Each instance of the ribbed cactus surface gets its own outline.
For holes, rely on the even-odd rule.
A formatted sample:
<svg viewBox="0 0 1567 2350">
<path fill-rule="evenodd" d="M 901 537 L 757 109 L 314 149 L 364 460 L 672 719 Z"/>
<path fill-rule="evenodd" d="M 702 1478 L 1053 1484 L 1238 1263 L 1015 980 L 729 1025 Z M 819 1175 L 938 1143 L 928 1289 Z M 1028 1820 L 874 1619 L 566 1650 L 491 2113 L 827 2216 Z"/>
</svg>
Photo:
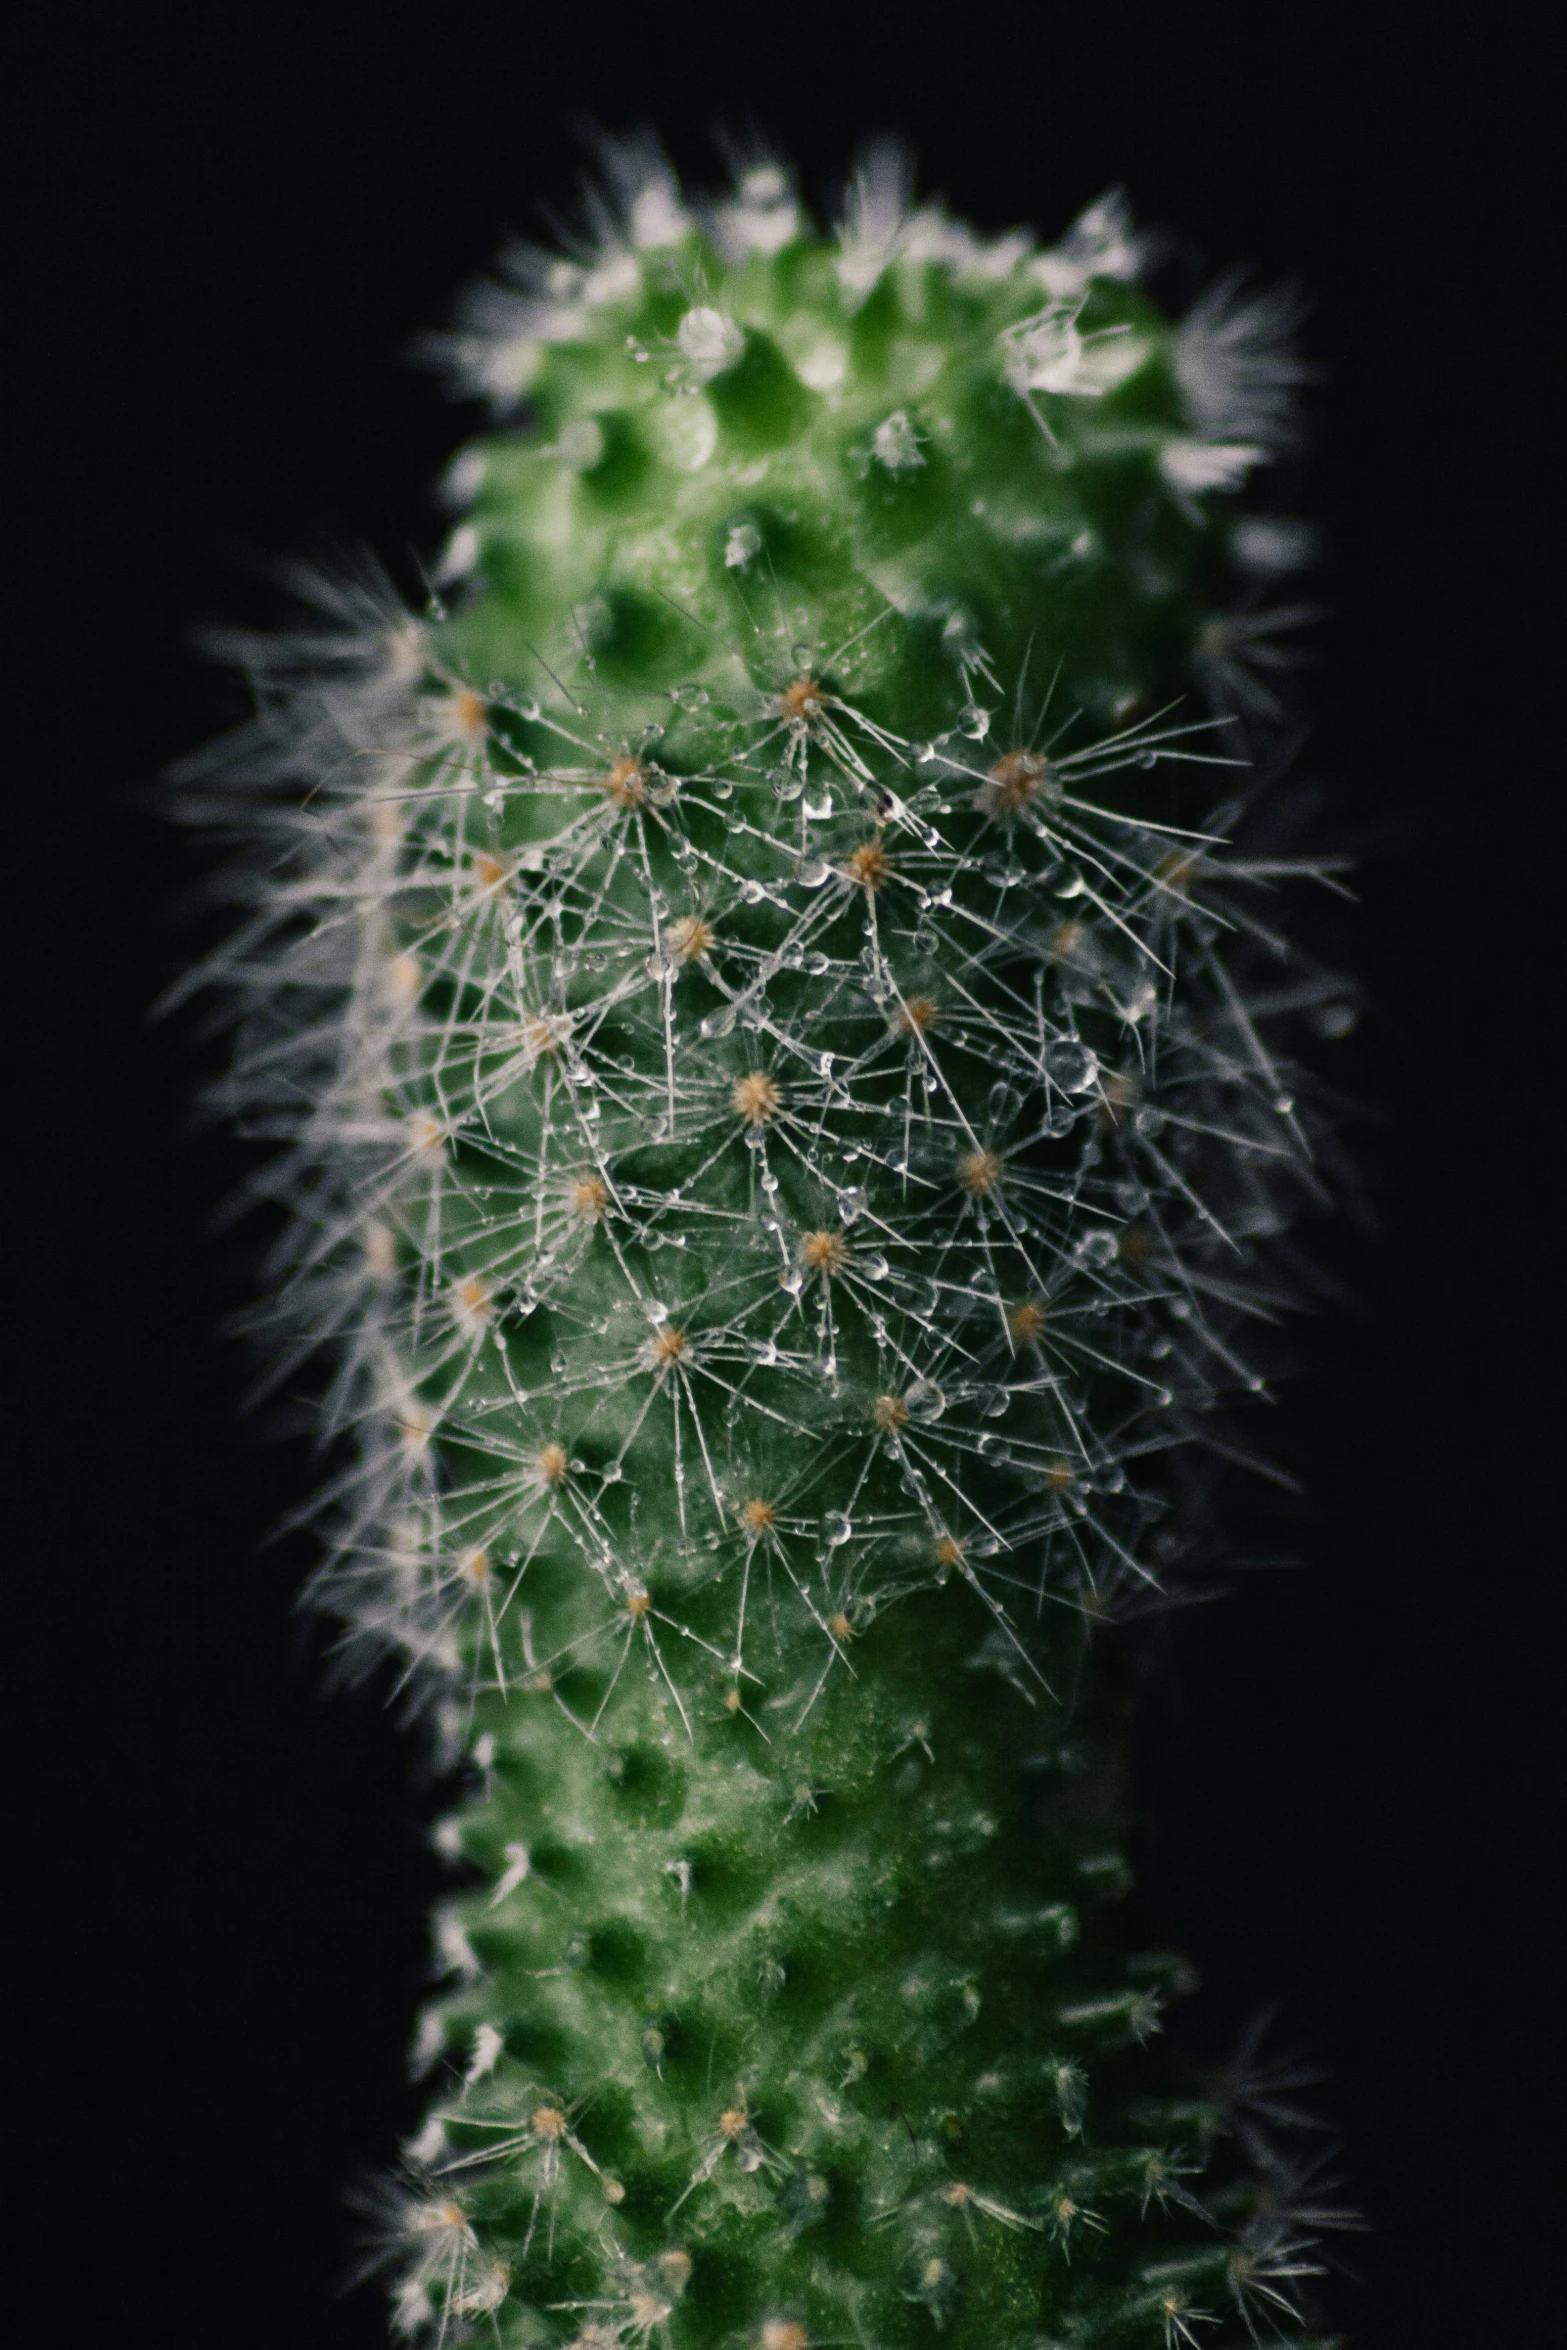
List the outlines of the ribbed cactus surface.
<svg viewBox="0 0 1567 2350">
<path fill-rule="evenodd" d="M 1283 950 L 1265 998 L 1245 975 L 1276 944 L 1264 870 L 1219 844 L 1244 747 L 1192 689 L 1236 672 L 1220 598 L 1250 531 L 1228 497 L 1275 445 L 1291 374 L 1268 311 L 1223 292 L 1176 325 L 1138 291 L 1136 241 L 1110 201 L 1048 251 L 905 209 L 885 165 L 861 177 L 838 237 L 815 231 L 772 166 L 698 218 L 648 162 L 584 258 L 522 257 L 447 346 L 508 416 L 458 460 L 441 606 L 417 621 L 344 590 L 330 632 L 264 656 L 261 723 L 232 772 L 264 852 L 244 870 L 250 917 L 223 965 L 249 1008 L 234 1084 L 247 1119 L 285 1144 L 265 1182 L 294 1212 L 279 1288 L 294 1351 L 331 1344 L 325 1599 L 360 1641 L 399 1653 L 471 1762 L 471 1795 L 443 1832 L 463 1885 L 438 1922 L 444 1981 L 420 2038 L 433 2108 L 381 2213 L 400 2324 L 439 2341 L 764 2350 L 1294 2340 L 1307 2237 L 1276 2172 L 1249 2178 L 1218 2102 L 1173 2091 L 1149 2043 L 1178 1962 L 1123 1943 L 1125 1789 L 1092 1626 L 1157 1590 L 1178 1542 L 1169 1465 L 1248 1369 L 1256 1255 L 1308 1159 L 1276 1035 L 1320 990 Z"/>
</svg>

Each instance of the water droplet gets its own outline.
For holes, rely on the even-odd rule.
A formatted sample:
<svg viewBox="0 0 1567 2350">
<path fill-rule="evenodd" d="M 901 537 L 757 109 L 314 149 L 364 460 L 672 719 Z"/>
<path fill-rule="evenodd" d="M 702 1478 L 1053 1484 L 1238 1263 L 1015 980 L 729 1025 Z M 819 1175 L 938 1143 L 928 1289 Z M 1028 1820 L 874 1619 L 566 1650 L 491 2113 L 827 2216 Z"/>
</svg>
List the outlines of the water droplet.
<svg viewBox="0 0 1567 2350">
<path fill-rule="evenodd" d="M 1101 1268 L 1113 1263 L 1118 1252 L 1114 1234 L 1101 1230 L 1085 1234 L 1077 1243 L 1073 1252 L 1076 1259 L 1082 1265 Z"/>
<path fill-rule="evenodd" d="M 807 797 L 803 803 L 805 816 L 814 821 L 820 821 L 832 816 L 833 807 L 830 785 L 815 798 Z"/>
<path fill-rule="evenodd" d="M 1076 1113 L 1070 1104 L 1059 1101 L 1050 1107 L 1041 1122 L 1041 1130 L 1044 1135 L 1054 1138 L 1062 1137 L 1069 1132 L 1075 1121 Z"/>
<path fill-rule="evenodd" d="M 731 1004 L 705 1015 L 699 1023 L 698 1033 L 704 1040 L 729 1034 L 735 1025 L 736 1008 Z"/>
<path fill-rule="evenodd" d="M 887 1279 L 890 1271 L 889 1262 L 883 1254 L 875 1253 L 860 1260 L 859 1269 L 864 1278 L 873 1282 L 879 1282 Z"/>
<path fill-rule="evenodd" d="M 774 799 L 784 803 L 791 803 L 800 798 L 803 790 L 803 782 L 797 770 L 792 766 L 784 765 L 774 769 L 769 776 L 769 788 Z"/>
<path fill-rule="evenodd" d="M 852 1520 L 844 1512 L 834 1511 L 825 1514 L 822 1520 L 822 1537 L 825 1545 L 830 1549 L 841 1547 L 852 1538 L 853 1530 Z"/>
<path fill-rule="evenodd" d="M 755 905 L 763 902 L 767 894 L 764 885 L 753 877 L 744 881 L 741 886 L 740 895 L 743 902 L 749 905 Z"/>
<path fill-rule="evenodd" d="M 946 1407 L 946 1396 L 939 1385 L 929 1379 L 917 1379 L 905 1391 L 902 1401 L 909 1418 L 918 1422 L 930 1423 L 940 1418 Z"/>
<path fill-rule="evenodd" d="M 537 700 L 531 696 L 522 698 L 516 705 L 517 714 L 528 722 L 536 722 L 541 715 L 540 706 Z"/>
<path fill-rule="evenodd" d="M 1044 1066 L 1047 1077 L 1064 1092 L 1071 1094 L 1082 1093 L 1093 1084 L 1098 1073 L 1098 1059 L 1090 1048 L 1074 1040 L 1067 1040 L 1047 1047 Z"/>
<path fill-rule="evenodd" d="M 1020 1104 L 1020 1096 L 1014 1087 L 1003 1081 L 998 1081 L 990 1090 L 988 1097 L 988 1112 L 993 1123 L 1002 1124 L 1015 1114 Z"/>
<path fill-rule="evenodd" d="M 817 889 L 826 883 L 830 876 L 830 868 L 823 860 L 813 857 L 805 857 L 798 860 L 794 868 L 794 879 L 801 886 L 808 889 Z M 821 961 L 822 967 L 826 968 L 826 958 L 814 958 Z M 807 958 L 807 968 L 811 965 L 812 958 Z"/>
<path fill-rule="evenodd" d="M 992 712 L 977 705 L 971 705 L 960 714 L 959 725 L 960 731 L 971 740 L 982 741 L 988 734 L 992 716 Z"/>
<path fill-rule="evenodd" d="M 864 1190 L 856 1187 L 851 1187 L 838 1192 L 838 1208 L 841 1219 L 846 1224 L 852 1224 L 864 1210 L 867 1204 L 867 1196 Z"/>
<path fill-rule="evenodd" d="M 1144 1107 L 1135 1112 L 1133 1123 L 1136 1134 L 1152 1138 L 1162 1133 L 1166 1123 L 1165 1114 L 1156 1108 Z"/>
<path fill-rule="evenodd" d="M 715 798 L 721 801 L 727 801 L 732 797 L 734 788 L 732 781 L 722 778 L 713 781 L 710 787 Z"/>
<path fill-rule="evenodd" d="M 687 684 L 670 689 L 669 700 L 678 706 L 689 709 L 701 709 L 708 705 L 710 697 L 707 691 L 699 685 Z"/>
</svg>

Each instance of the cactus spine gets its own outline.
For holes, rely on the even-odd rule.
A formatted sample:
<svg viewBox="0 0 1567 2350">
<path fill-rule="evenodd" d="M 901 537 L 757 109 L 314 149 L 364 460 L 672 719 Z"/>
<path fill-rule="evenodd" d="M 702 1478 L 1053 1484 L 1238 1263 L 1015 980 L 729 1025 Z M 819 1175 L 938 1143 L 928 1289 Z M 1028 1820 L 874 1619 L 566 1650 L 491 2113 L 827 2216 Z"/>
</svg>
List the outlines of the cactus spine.
<svg viewBox="0 0 1567 2350">
<path fill-rule="evenodd" d="M 1300 2338 L 1310 2234 L 1283 2165 L 1249 2172 L 1225 2108 L 1173 2088 L 1147 2049 L 1178 1962 L 1121 1947 L 1125 1797 L 1092 1628 L 1155 1595 L 1179 1561 L 1173 1471 L 1200 1448 L 1223 1390 L 1254 1384 L 1243 1328 L 1266 1297 L 1258 1256 L 1310 1166 L 1279 1027 L 1324 993 L 1272 931 L 1264 870 L 1227 851 L 1239 745 L 1192 697 L 1193 678 L 1265 708 L 1266 627 L 1216 617 L 1219 583 L 1248 543 L 1230 496 L 1280 443 L 1293 371 L 1274 310 L 1224 290 L 1175 325 L 1137 289 L 1137 242 L 1111 200 L 1048 251 L 908 208 L 888 158 L 863 171 L 836 239 L 817 233 L 772 165 L 696 216 L 655 156 L 631 154 L 586 258 L 526 256 L 473 301 L 447 352 L 511 416 L 458 460 L 442 604 L 415 620 L 373 587 L 333 590 L 329 629 L 252 650 L 262 712 L 189 806 L 253 831 L 245 926 L 219 966 L 248 1020 L 232 1084 L 247 1121 L 283 1143 L 262 1185 L 291 1206 L 274 1361 L 329 1346 L 323 1600 L 361 1650 L 396 1653 L 472 1770 L 444 1839 L 467 1873 L 438 1924 L 443 1977 L 418 2043 L 432 2111 L 379 2215 L 401 2326 L 436 2341 L 612 2346 L 1183 2343 Z"/>
</svg>

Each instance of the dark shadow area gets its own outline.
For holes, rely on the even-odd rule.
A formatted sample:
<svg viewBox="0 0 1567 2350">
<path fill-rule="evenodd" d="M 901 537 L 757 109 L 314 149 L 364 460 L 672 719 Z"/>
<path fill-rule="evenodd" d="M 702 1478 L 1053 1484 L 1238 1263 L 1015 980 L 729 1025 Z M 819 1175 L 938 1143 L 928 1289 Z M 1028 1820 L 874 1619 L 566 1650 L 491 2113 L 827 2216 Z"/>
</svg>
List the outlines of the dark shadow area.
<svg viewBox="0 0 1567 2350">
<path fill-rule="evenodd" d="M 1546 454 L 1531 220 L 1544 194 L 1525 93 L 1540 62 L 1398 14 L 1100 9 L 1078 21 L 983 7 L 929 35 L 877 13 L 677 13 L 623 35 L 606 18 L 279 5 L 253 15 L 184 6 L 25 12 L 10 36 L 21 184 L 18 372 L 30 407 L 9 443 L 24 607 L 6 791 L 21 1066 L 9 1081 L 18 1187 L 16 1670 L 34 1727 L 16 1778 L 25 2016 L 48 2078 L 49 2303 L 92 2341 L 148 2299 L 162 2343 L 369 2350 L 383 2335 L 369 2298 L 334 2301 L 344 2180 L 390 2153 L 417 2110 L 402 2078 L 436 1873 L 418 1764 L 380 1690 L 321 1703 L 319 1657 L 290 1610 L 308 1547 L 262 1540 L 310 1484 L 303 1444 L 266 1448 L 235 1417 L 241 1369 L 215 1333 L 244 1269 L 206 1227 L 244 1169 L 238 1147 L 184 1127 L 198 1040 L 147 1009 L 189 950 L 169 921 L 182 858 L 131 795 L 234 707 L 184 645 L 191 623 L 255 604 L 252 553 L 370 542 L 411 589 L 439 528 L 426 491 L 462 424 L 400 356 L 509 227 L 537 231 L 583 168 L 573 118 L 660 125 L 693 182 L 715 176 L 710 123 L 771 129 L 821 199 L 867 130 L 907 131 L 929 189 L 992 229 L 1026 218 L 1053 232 L 1111 181 L 1215 266 L 1242 259 L 1309 288 L 1323 423 L 1305 494 L 1331 544 L 1311 763 L 1363 865 L 1353 947 L 1373 1009 L 1345 1060 L 1380 1121 L 1356 1131 L 1381 1237 L 1330 1229 L 1317 1242 L 1354 1306 L 1319 1311 L 1273 1425 L 1310 1489 L 1281 1566 L 1171 1627 L 1140 1730 L 1148 1912 L 1194 1955 L 1204 1982 L 1181 2028 L 1219 2050 L 1270 2000 L 1281 2044 L 1319 2049 L 1350 2190 L 1375 2225 L 1346 2246 L 1361 2283 L 1331 2296 L 1351 2341 L 1432 2350 L 1546 2340 L 1544 2141 L 1547 1636 L 1539 1290 L 1553 1266 L 1537 891 L 1556 776 L 1542 749 L 1548 664 L 1531 579 Z"/>
</svg>

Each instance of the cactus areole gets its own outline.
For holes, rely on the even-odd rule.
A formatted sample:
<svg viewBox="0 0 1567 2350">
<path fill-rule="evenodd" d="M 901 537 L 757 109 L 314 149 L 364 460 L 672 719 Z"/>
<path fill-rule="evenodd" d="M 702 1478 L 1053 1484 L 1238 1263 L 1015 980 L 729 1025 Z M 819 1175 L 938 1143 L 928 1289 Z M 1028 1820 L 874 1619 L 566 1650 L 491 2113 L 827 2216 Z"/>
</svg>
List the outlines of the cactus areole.
<svg viewBox="0 0 1567 2350">
<path fill-rule="evenodd" d="M 1137 240 L 1111 199 L 1051 249 L 908 209 L 885 158 L 861 174 L 839 231 L 823 235 L 770 164 L 697 214 L 656 159 L 632 155 L 586 259 L 526 256 L 475 298 L 445 348 L 499 415 L 452 469 L 453 530 L 430 611 L 405 616 L 372 585 L 325 589 L 329 626 L 257 648 L 258 726 L 207 765 L 188 802 L 261 841 L 237 872 L 247 921 L 215 970 L 246 1012 L 232 1089 L 281 1150 L 261 1184 L 290 1205 L 276 1360 L 325 1346 L 331 1460 L 318 1595 L 363 1654 L 393 1652 L 470 1767 L 442 1843 L 456 1865 L 416 2055 L 431 2104 L 376 2217 L 399 2326 L 424 2341 L 673 2350 L 1301 2341 L 1306 2224 L 1218 2100 L 1174 2086 L 1154 2040 L 1178 1962 L 1126 1944 L 1125 1775 L 1093 1630 L 1162 1590 L 1181 1547 L 1173 1477 L 1251 1370 L 1246 1330 L 1308 1149 L 1281 1055 L 1324 987 L 1278 949 L 1259 871 L 1224 846 L 1248 771 L 1246 631 L 1220 612 L 1260 531 L 1234 495 L 1281 445 L 1294 366 L 1276 340 L 1278 302 L 1224 288 L 1176 323 L 1139 291 Z"/>
</svg>

